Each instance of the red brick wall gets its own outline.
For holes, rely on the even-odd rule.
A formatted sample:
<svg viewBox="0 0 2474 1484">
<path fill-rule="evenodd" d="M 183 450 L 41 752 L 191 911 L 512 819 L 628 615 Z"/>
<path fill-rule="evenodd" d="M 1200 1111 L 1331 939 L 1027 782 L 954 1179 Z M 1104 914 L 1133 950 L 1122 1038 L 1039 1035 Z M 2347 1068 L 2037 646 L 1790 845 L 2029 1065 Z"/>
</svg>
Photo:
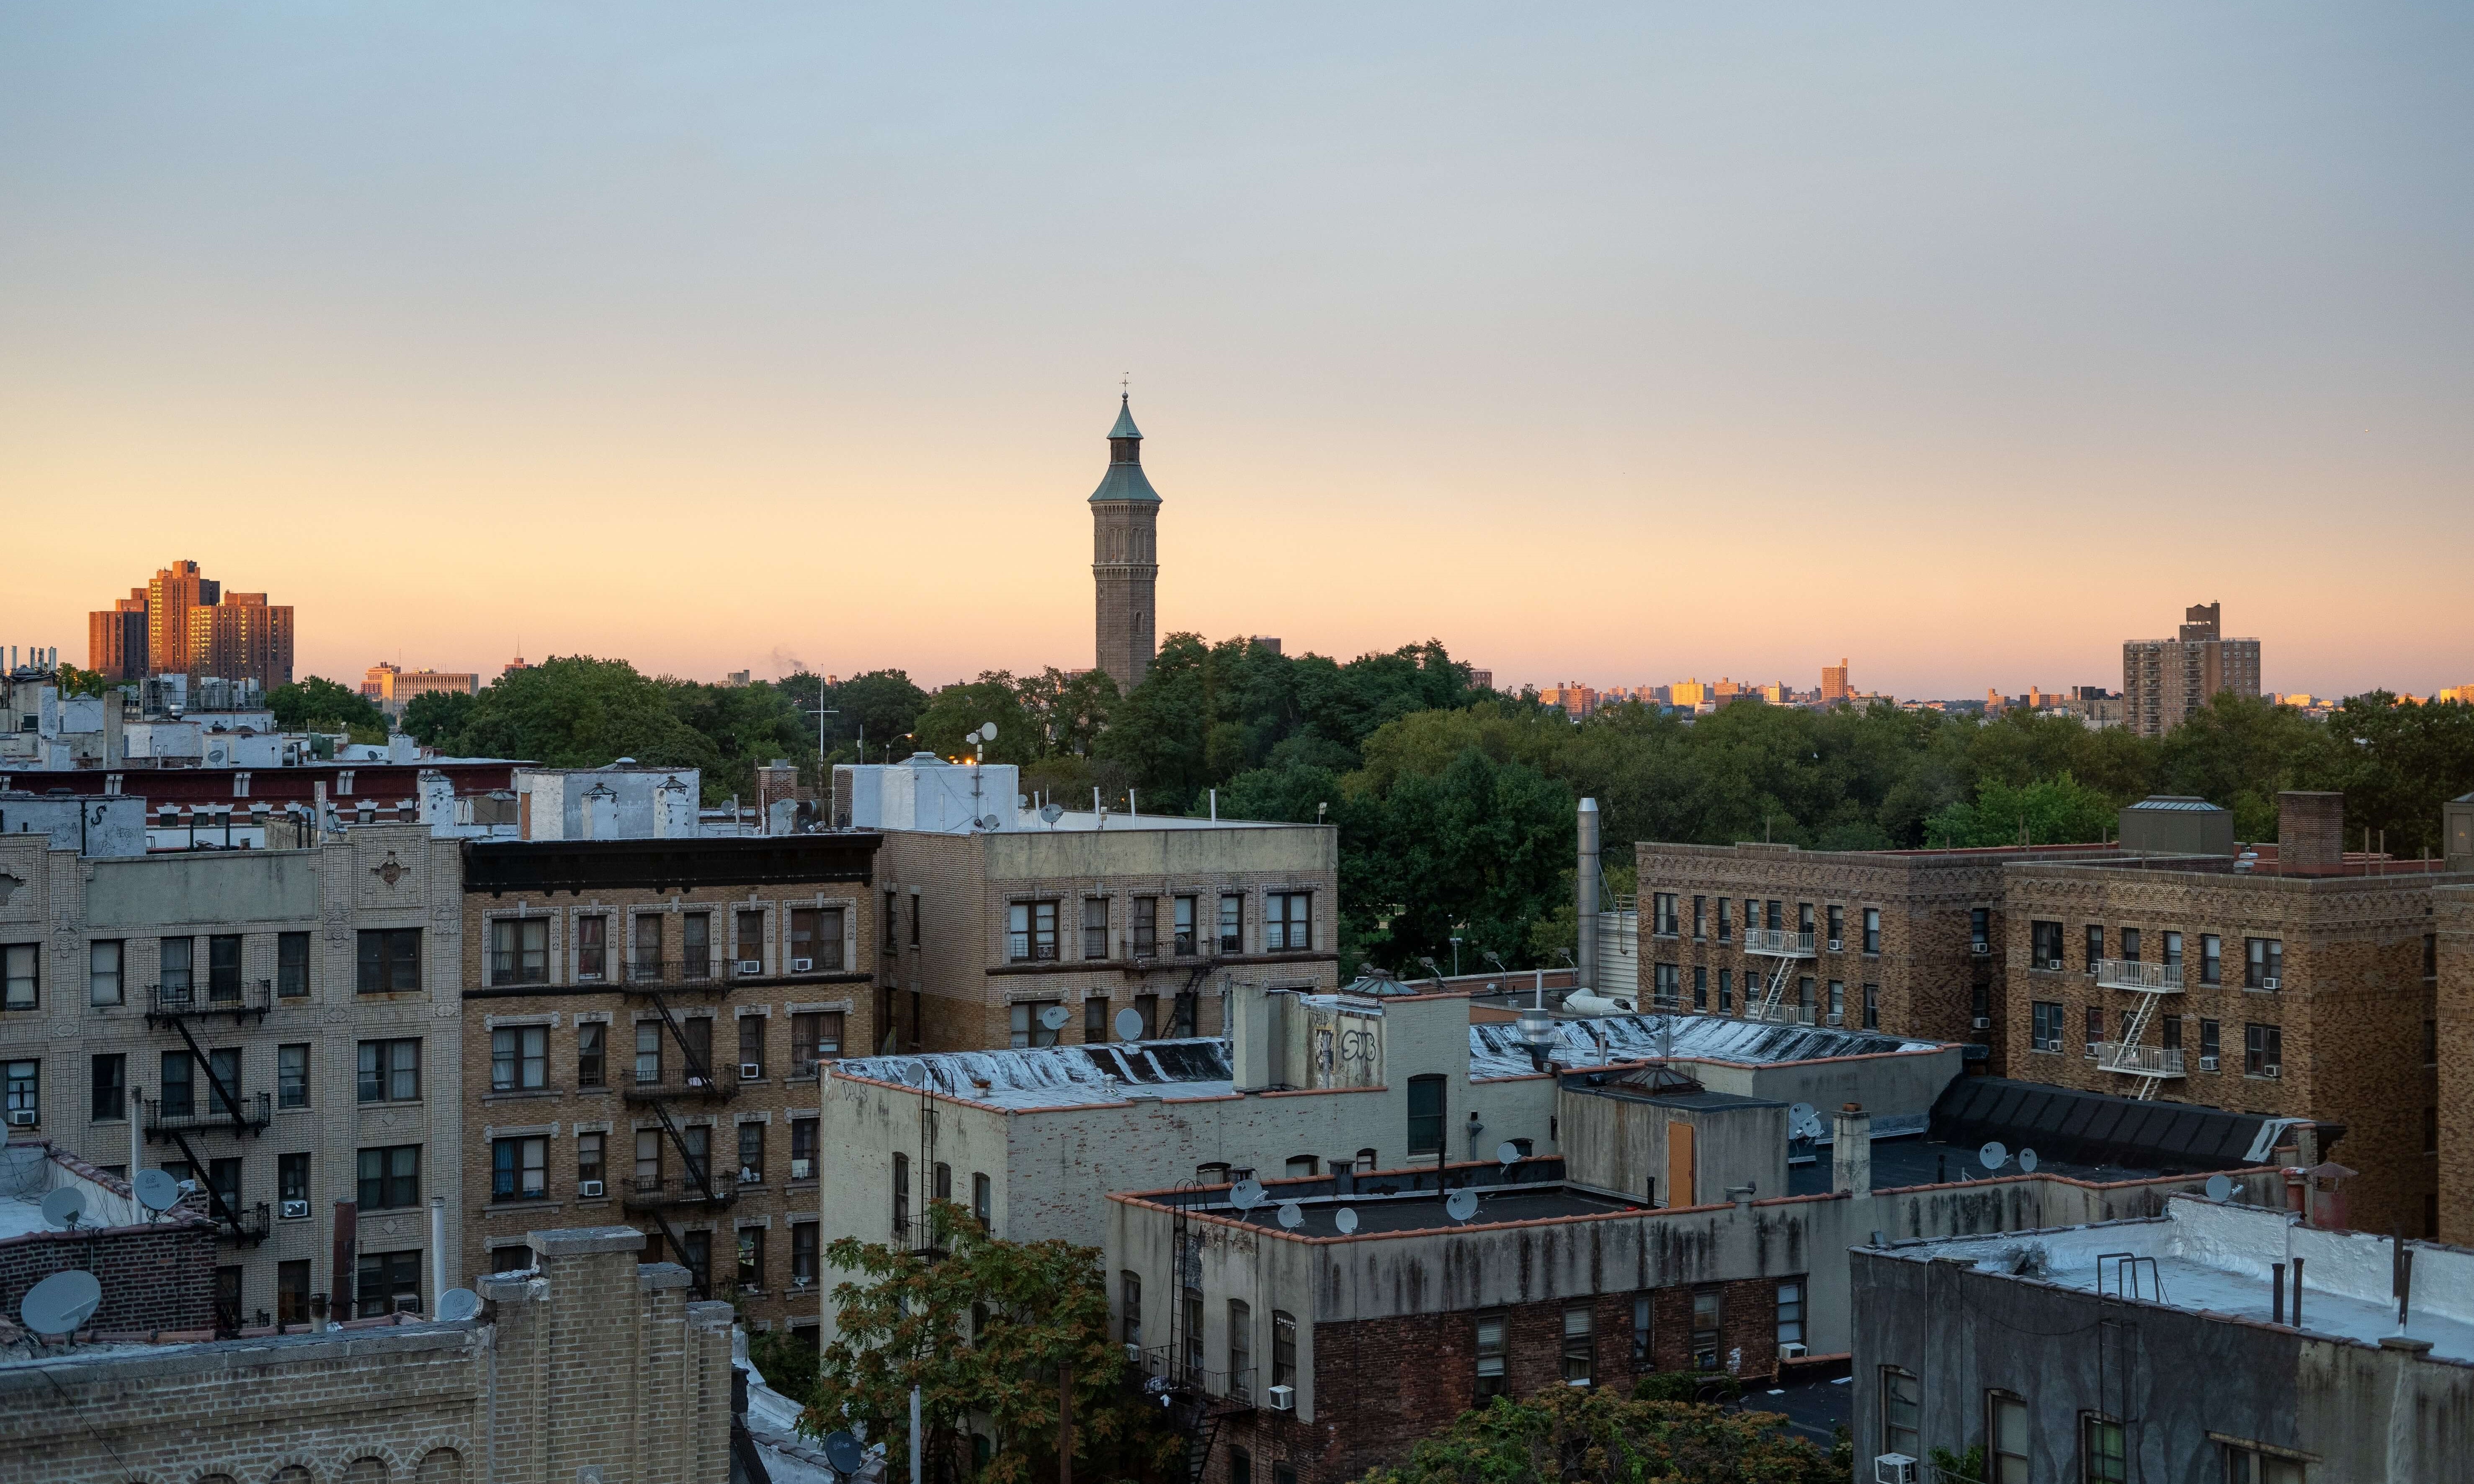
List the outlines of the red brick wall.
<svg viewBox="0 0 2474 1484">
<path fill-rule="evenodd" d="M 167 1221 L 158 1225 L 72 1233 L 36 1233 L 0 1242 L 0 1314 L 14 1323 L 26 1291 L 55 1272 L 90 1267 L 102 1285 L 104 1302 L 87 1328 L 95 1330 L 140 1331 L 208 1328 L 214 1324 L 214 1274 L 218 1246 L 211 1224 Z"/>
</svg>

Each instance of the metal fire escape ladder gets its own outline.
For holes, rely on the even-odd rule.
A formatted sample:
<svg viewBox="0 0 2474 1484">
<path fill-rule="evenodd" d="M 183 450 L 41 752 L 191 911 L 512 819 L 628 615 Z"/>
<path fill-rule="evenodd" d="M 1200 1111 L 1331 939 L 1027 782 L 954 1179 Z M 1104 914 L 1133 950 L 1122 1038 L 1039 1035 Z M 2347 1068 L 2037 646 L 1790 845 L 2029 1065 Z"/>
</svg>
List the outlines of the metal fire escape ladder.
<svg viewBox="0 0 2474 1484">
<path fill-rule="evenodd" d="M 656 1101 L 650 1105 L 681 1158 L 691 1183 L 702 1193 L 707 1203 L 716 1206 L 721 1205 L 721 1198 L 715 1188 L 710 1179 L 711 1147 L 709 1135 L 706 1160 L 699 1161 L 685 1140 L 682 1130 L 672 1117 L 666 1104 Z"/>
<path fill-rule="evenodd" d="M 205 1073 L 212 1090 L 215 1101 L 221 1104 L 235 1135 L 252 1131 L 240 1107 L 238 1088 L 227 1086 L 222 1078 L 216 1074 L 207 1053 L 191 1033 L 184 1021 L 174 1019 L 172 1023 L 187 1046 L 194 1061 Z"/>
<path fill-rule="evenodd" d="M 692 1285 L 699 1299 L 710 1301 L 713 1297 L 709 1273 L 701 1273 L 685 1262 L 687 1251 L 680 1234 L 657 1209 L 650 1213 L 659 1228 L 667 1252 L 683 1266 L 689 1267 Z M 709 1252 L 706 1266 L 710 1268 L 712 1259 Z"/>
<path fill-rule="evenodd" d="M 2136 1061 L 2135 1052 L 2143 1046 L 2145 1033 L 2155 1013 L 2160 995 L 2144 993 L 2129 1024 L 2122 1032 L 2117 1058 L 2118 1064 Z M 2134 1094 L 2135 1100 L 2151 1100 L 2161 1086 L 2163 1076 L 2150 1072 L 2141 1072 Z"/>
<path fill-rule="evenodd" d="M 1749 1017 L 1766 1023 L 1776 1023 L 1783 993 L 1793 977 L 1798 960 L 1793 956 L 1780 955 L 1776 971 L 1770 979 L 1757 1011 Z"/>
<path fill-rule="evenodd" d="M 690 1086 L 715 1087 L 711 1070 L 697 1055 L 684 1034 L 683 1026 L 671 1011 L 663 995 L 656 991 L 647 991 L 647 995 L 678 1047 L 687 1069 Z"/>
</svg>

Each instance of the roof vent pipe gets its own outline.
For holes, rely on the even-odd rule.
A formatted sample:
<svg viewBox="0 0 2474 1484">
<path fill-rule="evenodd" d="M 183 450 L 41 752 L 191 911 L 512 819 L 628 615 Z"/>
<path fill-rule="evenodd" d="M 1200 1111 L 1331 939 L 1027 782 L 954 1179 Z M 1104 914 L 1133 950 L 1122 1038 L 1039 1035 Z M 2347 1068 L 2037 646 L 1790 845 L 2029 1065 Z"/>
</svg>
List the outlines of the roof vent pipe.
<svg viewBox="0 0 2474 1484">
<path fill-rule="evenodd" d="M 1584 990 L 1593 985 L 1596 977 L 1599 915 L 1599 810 L 1594 798 L 1585 798 L 1579 801 L 1577 815 L 1578 856 L 1576 864 L 1577 969 L 1574 987 Z"/>
</svg>

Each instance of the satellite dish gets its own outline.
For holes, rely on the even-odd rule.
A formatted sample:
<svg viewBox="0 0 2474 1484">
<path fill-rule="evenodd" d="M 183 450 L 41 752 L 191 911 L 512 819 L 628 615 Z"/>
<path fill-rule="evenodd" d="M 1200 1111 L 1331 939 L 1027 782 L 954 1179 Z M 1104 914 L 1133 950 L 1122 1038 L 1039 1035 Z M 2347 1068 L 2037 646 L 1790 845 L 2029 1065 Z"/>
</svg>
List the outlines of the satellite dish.
<svg viewBox="0 0 2474 1484">
<path fill-rule="evenodd" d="M 1138 1010 L 1128 1007 L 1118 1012 L 1113 1022 L 1117 1038 L 1122 1041 L 1136 1041 L 1142 1039 L 1147 1028 L 1144 1017 Z"/>
<path fill-rule="evenodd" d="M 1516 1144 L 1509 1140 L 1499 1143 L 1495 1153 L 1498 1163 L 1508 1166 L 1518 1161 L 1522 1157 Z"/>
<path fill-rule="evenodd" d="M 1040 1012 L 1039 1018 L 1041 1025 L 1045 1028 L 1052 1031 L 1063 1029 L 1070 1017 L 1068 1010 L 1063 1005 L 1050 1005 Z"/>
<path fill-rule="evenodd" d="M 436 1316 L 439 1320 L 452 1322 L 472 1319 L 479 1313 L 480 1301 L 478 1295 L 471 1289 L 458 1287 L 449 1290 L 440 1297 Z"/>
<path fill-rule="evenodd" d="M 902 1083 L 913 1088 L 923 1088 L 927 1086 L 929 1079 L 928 1071 L 924 1066 L 912 1062 L 902 1066 L 899 1073 Z"/>
<path fill-rule="evenodd" d="M 1066 812 L 1062 806 L 1053 802 L 1042 804 L 1039 814 L 1042 820 L 1053 826 Z"/>
<path fill-rule="evenodd" d="M 1987 1141 L 1978 1152 L 1979 1162 L 1989 1171 L 1999 1169 L 2008 1161 L 2008 1151 L 2000 1141 Z"/>
<path fill-rule="evenodd" d="M 2207 1198 L 2212 1202 L 2222 1203 L 2229 1199 L 2233 1190 L 2233 1182 L 2221 1172 L 2210 1176 L 2204 1187 Z"/>
<path fill-rule="evenodd" d="M 1358 1226 L 1358 1218 L 1352 1209 L 1342 1208 L 1334 1214 L 1334 1226 L 1343 1234 L 1354 1233 Z"/>
<path fill-rule="evenodd" d="M 102 1298 L 101 1285 L 92 1274 L 77 1269 L 52 1274 L 29 1289 L 21 1303 L 20 1313 L 27 1329 L 46 1335 L 71 1335 L 84 1325 L 99 1307 Z"/>
<path fill-rule="evenodd" d="M 1261 1204 L 1265 1197 L 1265 1191 L 1260 1182 L 1249 1178 L 1238 1182 L 1231 1187 L 1229 1198 L 1231 1205 L 1242 1211 L 1249 1211 Z"/>
<path fill-rule="evenodd" d="M 136 1199 L 151 1211 L 166 1211 L 182 1198 L 181 1184 L 166 1171 L 158 1168 L 149 1168 L 140 1171 L 134 1179 L 133 1186 Z"/>
<path fill-rule="evenodd" d="M 2028 1174 L 2034 1174 L 2040 1162 L 2039 1158 L 2033 1150 L 2022 1148 L 2017 1158 L 2022 1171 Z"/>
<path fill-rule="evenodd" d="M 74 1229 L 84 1214 L 86 1204 L 83 1192 L 74 1187 L 65 1186 L 51 1190 L 40 1201 L 40 1211 L 47 1223 L 56 1228 Z"/>
<path fill-rule="evenodd" d="M 837 1472 L 845 1476 L 855 1475 L 861 1472 L 866 1462 L 865 1449 L 848 1430 L 837 1430 L 824 1438 L 824 1450 L 829 1464 Z"/>
<path fill-rule="evenodd" d="M 1280 1204 L 1277 1209 L 1277 1218 L 1281 1226 L 1286 1229 L 1294 1230 L 1302 1225 L 1303 1217 L 1300 1206 L 1295 1201 L 1288 1201 Z"/>
<path fill-rule="evenodd" d="M 982 726 L 974 735 L 982 741 L 993 741 L 998 733 L 998 729 L 992 721 Z"/>
<path fill-rule="evenodd" d="M 1466 1222 L 1475 1215 L 1478 1206 L 1478 1199 L 1474 1192 L 1466 1188 L 1451 1191 L 1446 1197 L 1444 1204 L 1445 1212 L 1454 1222 Z"/>
</svg>

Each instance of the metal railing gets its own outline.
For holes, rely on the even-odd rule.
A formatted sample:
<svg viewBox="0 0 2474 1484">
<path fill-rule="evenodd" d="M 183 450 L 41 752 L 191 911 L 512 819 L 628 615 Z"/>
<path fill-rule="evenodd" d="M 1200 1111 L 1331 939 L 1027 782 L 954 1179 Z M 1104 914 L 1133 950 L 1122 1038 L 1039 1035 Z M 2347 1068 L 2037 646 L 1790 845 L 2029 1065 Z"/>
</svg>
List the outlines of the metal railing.
<svg viewBox="0 0 2474 1484">
<path fill-rule="evenodd" d="M 736 1096 L 740 1087 L 736 1065 L 724 1064 L 695 1071 L 667 1058 L 659 1074 L 646 1078 L 631 1070 L 623 1085 L 625 1097 L 633 1099 L 693 1097 L 718 1100 Z"/>
<path fill-rule="evenodd" d="M 1759 928 L 1746 928 L 1743 934 L 1743 950 L 1749 953 L 1797 957 L 1815 957 L 1815 937 L 1812 932 Z"/>
<path fill-rule="evenodd" d="M 180 984 L 157 984 L 149 987 L 149 1010 L 155 1015 L 168 1017 L 234 1014 L 266 1014 L 270 1008 L 272 982 L 263 978 L 234 983 L 222 989 L 193 981 Z"/>
<path fill-rule="evenodd" d="M 217 1222 L 218 1239 L 229 1242 L 255 1244 L 263 1242 L 269 1233 L 270 1203 L 260 1202 L 253 1206 L 231 1205 L 233 1215 L 232 1220 Z"/>
<path fill-rule="evenodd" d="M 739 1195 L 736 1181 L 715 1179 L 712 1195 L 708 1195 L 703 1185 L 690 1176 L 629 1179 L 621 1184 L 622 1207 L 630 1210 L 643 1210 L 689 1206 L 717 1208 L 735 1205 Z"/>
<path fill-rule="evenodd" d="M 272 1095 L 266 1091 L 237 1094 L 238 1118 L 210 1086 L 196 1091 L 186 1105 L 165 1110 L 162 1098 L 139 1097 L 142 1130 L 149 1135 L 224 1129 L 255 1131 L 264 1129 L 271 1121 Z"/>
<path fill-rule="evenodd" d="M 2101 1070 L 2131 1075 L 2178 1077 L 2185 1075 L 2185 1054 L 2183 1049 L 2122 1043 L 2119 1041 L 2099 1041 L 2097 1047 L 2097 1060 Z"/>
<path fill-rule="evenodd" d="M 2180 993 L 2184 987 L 2184 970 L 2182 965 L 2103 958 L 2098 960 L 2096 976 L 2098 987 L 2147 993 Z"/>
<path fill-rule="evenodd" d="M 1257 1368 L 1249 1366 L 1234 1371 L 1211 1369 L 1190 1354 L 1179 1356 L 1168 1345 L 1128 1351 L 1128 1377 L 1146 1391 L 1188 1390 L 1250 1405 L 1255 1398 Z"/>
<path fill-rule="evenodd" d="M 663 962 L 657 958 L 638 958 L 628 962 L 625 967 L 625 975 L 628 982 L 633 983 L 658 984 L 664 982 L 666 969 Z"/>
</svg>

